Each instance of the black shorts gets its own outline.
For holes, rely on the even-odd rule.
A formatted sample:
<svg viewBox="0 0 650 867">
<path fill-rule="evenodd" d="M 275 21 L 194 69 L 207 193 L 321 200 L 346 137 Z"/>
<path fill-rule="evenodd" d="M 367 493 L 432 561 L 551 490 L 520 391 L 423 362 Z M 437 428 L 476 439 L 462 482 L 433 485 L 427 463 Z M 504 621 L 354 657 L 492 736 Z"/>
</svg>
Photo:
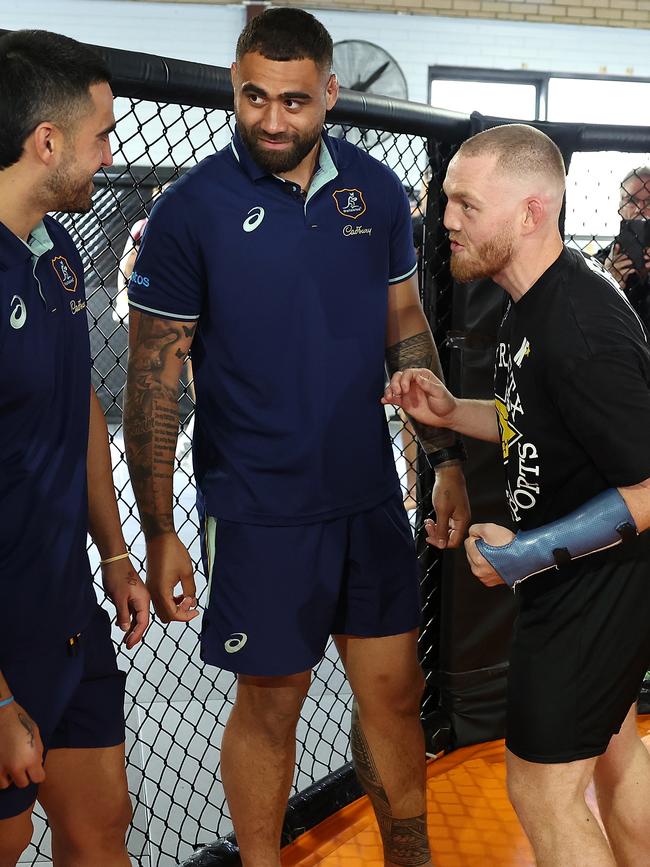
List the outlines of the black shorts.
<svg viewBox="0 0 650 867">
<path fill-rule="evenodd" d="M 530 762 L 561 763 L 595 757 L 604 753 L 612 736 L 618 732 L 631 706 L 636 700 L 645 672 L 650 664 L 650 563 L 646 558 L 621 562 L 585 561 L 571 565 L 562 575 L 554 570 L 529 578 L 518 589 L 520 607 L 514 630 L 509 671 L 506 745 L 517 756 Z"/>
<path fill-rule="evenodd" d="M 70 653 L 65 638 L 50 646 L 40 646 L 36 655 L 8 662 L 3 667 L 3 673 L 17 701 L 38 724 L 45 751 L 57 748 L 103 748 L 115 746 L 123 742 L 125 737 L 124 708 L 125 674 L 117 668 L 108 613 L 97 605 L 94 615 L 80 636 L 76 653 Z M 38 785 L 32 784 L 24 788 L 12 786 L 0 792 L 0 819 L 14 817 L 28 809 L 36 800 Z"/>
</svg>

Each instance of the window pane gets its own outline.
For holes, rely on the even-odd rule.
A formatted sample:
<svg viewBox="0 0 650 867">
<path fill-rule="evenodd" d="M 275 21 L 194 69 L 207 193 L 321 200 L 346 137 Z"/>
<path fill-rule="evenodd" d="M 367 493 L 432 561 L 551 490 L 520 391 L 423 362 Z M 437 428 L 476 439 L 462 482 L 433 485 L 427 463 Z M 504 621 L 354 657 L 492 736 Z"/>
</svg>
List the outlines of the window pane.
<svg viewBox="0 0 650 867">
<path fill-rule="evenodd" d="M 585 79 L 551 78 L 549 82 L 548 119 L 552 121 L 640 125 L 650 125 L 650 83 L 644 82 Z"/>
<path fill-rule="evenodd" d="M 650 164 L 650 154 L 614 152 L 576 152 L 572 157 L 567 183 L 565 235 L 578 246 L 590 253 L 595 253 L 601 248 L 608 245 L 619 232 L 621 216 L 618 212 L 621 182 L 633 169 Z"/>
<path fill-rule="evenodd" d="M 431 104 L 435 107 L 469 114 L 475 110 L 483 114 L 523 120 L 535 120 L 536 94 L 535 85 L 485 81 L 453 80 L 438 78 L 431 81 Z"/>
</svg>

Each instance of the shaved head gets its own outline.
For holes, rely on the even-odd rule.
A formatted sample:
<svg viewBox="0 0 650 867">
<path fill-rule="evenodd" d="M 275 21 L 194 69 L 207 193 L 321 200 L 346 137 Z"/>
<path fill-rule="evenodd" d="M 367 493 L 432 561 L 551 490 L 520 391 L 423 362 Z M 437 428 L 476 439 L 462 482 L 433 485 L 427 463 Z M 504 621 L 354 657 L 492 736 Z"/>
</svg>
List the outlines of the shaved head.
<svg viewBox="0 0 650 867">
<path fill-rule="evenodd" d="M 566 181 L 564 162 L 559 148 L 547 135 L 533 127 L 525 124 L 510 124 L 492 128 L 474 136 L 464 142 L 457 153 L 457 157 L 471 157 L 495 156 L 494 170 L 510 178 L 525 181 L 535 179 L 542 181 L 547 191 L 556 195 L 564 193 Z"/>
<path fill-rule="evenodd" d="M 511 124 L 493 128 L 474 136 L 463 143 L 449 164 L 443 187 L 448 199 L 443 222 L 449 233 L 451 256 L 450 265 L 453 276 L 461 283 L 490 276 L 515 298 L 524 293 L 559 254 L 563 243 L 559 228 L 559 220 L 565 188 L 564 164 L 560 151 L 548 136 L 526 124 Z"/>
</svg>

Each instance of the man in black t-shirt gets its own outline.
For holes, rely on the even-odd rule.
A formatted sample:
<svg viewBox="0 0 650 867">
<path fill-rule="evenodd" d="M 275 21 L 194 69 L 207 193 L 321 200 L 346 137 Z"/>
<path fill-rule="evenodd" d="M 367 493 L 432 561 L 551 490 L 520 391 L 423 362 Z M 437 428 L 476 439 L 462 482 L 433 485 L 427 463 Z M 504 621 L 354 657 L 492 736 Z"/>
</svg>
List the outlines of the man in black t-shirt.
<svg viewBox="0 0 650 867">
<path fill-rule="evenodd" d="M 557 227 L 565 183 L 562 155 L 548 137 L 531 127 L 517 124 L 491 129 L 466 141 L 450 164 L 444 186 L 448 201 L 444 220 L 451 239 L 451 273 L 461 282 L 490 276 L 511 298 L 499 332 L 495 372 L 495 402 L 455 399 L 428 370 L 408 370 L 393 376 L 383 401 L 398 404 L 419 421 L 502 444 L 507 496 L 516 532 L 490 523 L 471 527 L 466 549 L 472 571 L 487 586 L 508 585 L 517 589 L 519 608 L 510 657 L 506 752 L 509 794 L 533 847 L 538 865 L 602 866 L 648 864 L 646 833 L 650 823 L 650 758 L 636 731 L 635 700 L 650 658 L 650 533 L 650 412 L 650 356 L 643 326 L 622 291 L 600 265 L 565 247 Z M 593 777 L 607 839 L 585 803 L 584 792 Z"/>
</svg>

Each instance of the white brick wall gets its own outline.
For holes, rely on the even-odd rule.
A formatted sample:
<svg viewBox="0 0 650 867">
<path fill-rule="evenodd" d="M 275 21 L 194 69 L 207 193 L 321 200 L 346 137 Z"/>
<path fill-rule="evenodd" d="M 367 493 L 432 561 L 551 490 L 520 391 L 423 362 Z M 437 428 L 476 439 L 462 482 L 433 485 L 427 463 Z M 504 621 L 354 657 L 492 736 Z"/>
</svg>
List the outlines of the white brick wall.
<svg viewBox="0 0 650 867">
<path fill-rule="evenodd" d="M 315 13 L 330 31 L 335 41 L 357 38 L 377 43 L 394 56 L 406 75 L 410 99 L 427 101 L 427 68 L 434 64 L 513 69 L 526 68 L 543 71 L 624 74 L 650 77 L 649 35 L 647 30 L 626 30 L 598 27 L 492 20 L 433 17 L 385 13 L 322 10 Z M 219 65 L 230 65 L 237 36 L 245 21 L 244 6 L 132 2 L 127 0 L 37 0 L 0 0 L 0 25 L 7 28 L 38 27 L 54 30 L 86 41 Z"/>
</svg>

